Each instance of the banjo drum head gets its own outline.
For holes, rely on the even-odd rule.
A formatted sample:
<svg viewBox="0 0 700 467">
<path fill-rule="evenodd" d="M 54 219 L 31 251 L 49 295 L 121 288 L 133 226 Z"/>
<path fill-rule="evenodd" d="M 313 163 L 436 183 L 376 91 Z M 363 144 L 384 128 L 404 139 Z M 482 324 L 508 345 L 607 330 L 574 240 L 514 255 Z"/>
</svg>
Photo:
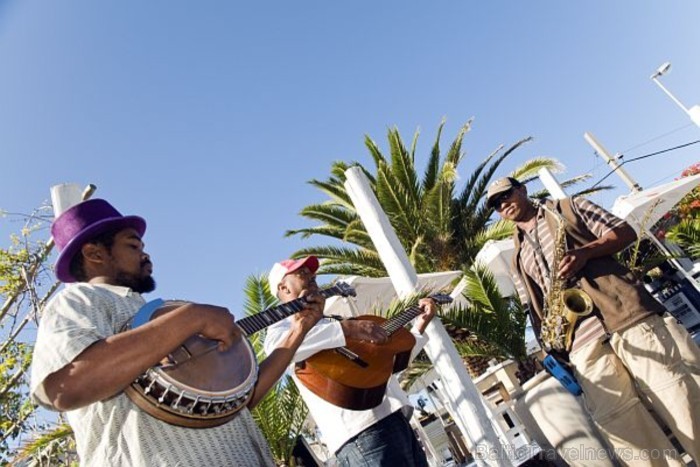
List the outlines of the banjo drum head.
<svg viewBox="0 0 700 467">
<path fill-rule="evenodd" d="M 179 347 L 134 382 L 126 391 L 127 395 L 141 408 L 158 419 L 175 425 L 197 428 L 213 427 L 229 421 L 248 401 L 257 378 L 258 367 L 255 353 L 245 336 L 225 351 L 219 352 L 215 341 L 194 334 Z M 188 302 L 162 301 L 151 307 L 153 310 L 148 317 L 147 322 Z M 134 326 L 140 325 L 143 317 L 134 317 Z"/>
</svg>

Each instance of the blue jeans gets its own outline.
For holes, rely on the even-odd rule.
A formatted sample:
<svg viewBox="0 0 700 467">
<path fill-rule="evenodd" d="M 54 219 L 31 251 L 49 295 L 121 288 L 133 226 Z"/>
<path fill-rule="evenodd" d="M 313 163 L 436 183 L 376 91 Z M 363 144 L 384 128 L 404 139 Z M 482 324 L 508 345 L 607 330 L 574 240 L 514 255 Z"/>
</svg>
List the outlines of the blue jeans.
<svg viewBox="0 0 700 467">
<path fill-rule="evenodd" d="M 397 411 L 364 430 L 341 447 L 336 453 L 336 457 L 341 467 L 378 467 L 382 466 L 421 467 L 428 467 L 426 456 L 408 421 L 403 415 L 401 411 Z"/>
</svg>

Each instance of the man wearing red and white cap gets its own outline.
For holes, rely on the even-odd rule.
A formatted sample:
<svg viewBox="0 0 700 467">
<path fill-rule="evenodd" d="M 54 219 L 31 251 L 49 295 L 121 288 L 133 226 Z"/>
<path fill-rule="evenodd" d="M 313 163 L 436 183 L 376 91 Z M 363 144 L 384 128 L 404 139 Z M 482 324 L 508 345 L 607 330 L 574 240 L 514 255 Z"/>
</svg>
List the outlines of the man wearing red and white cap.
<svg viewBox="0 0 700 467">
<path fill-rule="evenodd" d="M 329 451 L 335 454 L 341 466 L 372 466 L 383 465 L 428 466 L 425 454 L 408 422 L 413 407 L 395 377 L 389 378 L 386 394 L 380 405 L 370 410 L 358 411 L 344 409 L 329 403 L 313 393 L 297 380 L 291 372 Z M 384 329 L 373 322 L 364 320 L 344 320 L 326 319 L 318 322 L 308 333 L 293 357 L 293 362 L 303 361 L 321 350 L 345 346 L 347 338 L 362 340 L 379 345 L 386 343 L 388 338 Z M 316 257 L 310 256 L 299 260 L 286 260 L 275 264 L 268 275 L 271 291 L 284 303 L 303 296 L 317 296 L 316 273 L 320 264 Z M 424 311 L 417 317 L 412 330 L 417 342 L 410 358 L 414 357 L 427 341 L 423 333 L 435 313 L 436 305 L 432 299 L 423 299 L 418 303 Z M 268 328 L 265 343 L 265 350 L 269 354 L 279 345 L 290 324 L 288 318 Z"/>
</svg>

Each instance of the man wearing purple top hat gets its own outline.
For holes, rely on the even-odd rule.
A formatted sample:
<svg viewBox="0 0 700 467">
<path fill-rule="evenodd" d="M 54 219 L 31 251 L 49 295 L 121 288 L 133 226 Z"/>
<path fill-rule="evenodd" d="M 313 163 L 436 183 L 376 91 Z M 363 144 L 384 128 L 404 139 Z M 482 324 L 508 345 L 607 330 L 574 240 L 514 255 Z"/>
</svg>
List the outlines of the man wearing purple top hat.
<svg viewBox="0 0 700 467">
<path fill-rule="evenodd" d="M 131 330 L 120 332 L 146 302 L 140 294 L 155 290 L 151 259 L 144 249 L 143 236 L 147 227 L 144 219 L 136 216 L 123 216 L 105 200 L 93 199 L 74 206 L 59 216 L 52 225 L 52 235 L 60 253 L 55 268 L 57 277 L 68 285 L 52 299 L 42 312 L 33 360 L 31 390 L 34 400 L 48 409 L 65 412 L 75 434 L 81 465 L 101 466 L 187 466 L 274 465 L 269 449 L 246 407 L 229 422 L 213 428 L 195 429 L 170 425 L 155 418 L 138 408 L 122 391 L 136 378 L 176 349 L 190 336 L 197 334 L 219 342 L 219 349 L 224 350 L 242 337 L 231 313 L 225 308 L 212 305 L 189 303 Z M 321 318 L 323 302 L 321 298 L 312 296 L 306 309 L 295 315 L 281 346 L 260 365 L 259 375 L 249 406 L 255 406 L 281 376 L 307 332 Z"/>
</svg>

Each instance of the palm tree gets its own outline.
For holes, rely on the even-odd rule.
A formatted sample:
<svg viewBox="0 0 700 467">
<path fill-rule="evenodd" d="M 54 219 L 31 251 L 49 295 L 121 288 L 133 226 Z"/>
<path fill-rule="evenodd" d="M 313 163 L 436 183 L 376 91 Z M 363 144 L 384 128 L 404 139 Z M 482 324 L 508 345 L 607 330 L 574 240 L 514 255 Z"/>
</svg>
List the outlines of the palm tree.
<svg viewBox="0 0 700 467">
<path fill-rule="evenodd" d="M 485 205 L 484 199 L 487 188 L 495 172 L 506 159 L 532 138 L 524 138 L 506 149 L 501 145 L 478 164 L 467 178 L 461 191 L 457 190 L 458 169 L 464 158 L 462 140 L 471 127 L 471 120 L 460 129 L 445 156 L 441 156 L 440 141 L 445 120 L 439 126 L 423 175 L 419 177 L 415 164 L 418 133 L 414 135 L 410 149 L 404 144 L 398 130 L 394 127 L 388 131 L 389 157 L 384 156 L 376 143 L 367 135 L 364 140 L 375 164 L 373 172 L 356 163 L 334 162 L 328 181 L 311 180 L 310 184 L 323 192 L 329 198 L 322 203 L 306 206 L 300 211 L 301 216 L 321 224 L 315 226 L 287 231 L 285 235 L 322 236 L 342 242 L 341 246 L 327 245 L 306 247 L 292 254 L 296 258 L 314 254 L 323 260 L 319 273 L 381 277 L 388 274 L 344 187 L 345 171 L 352 166 L 359 166 L 363 171 L 417 272 L 463 270 L 471 284 L 467 291 L 471 305 L 464 309 L 457 309 L 443 318 L 457 346 L 471 363 L 477 360 L 481 366 L 494 355 L 520 357 L 524 356 L 524 317 L 510 317 L 515 305 L 498 294 L 494 279 L 481 268 L 472 269 L 475 256 L 488 240 L 506 238 L 512 234 L 513 224 L 491 220 L 493 210 Z M 562 165 L 550 158 L 536 158 L 528 161 L 510 174 L 526 183 L 533 179 L 541 167 L 560 172 Z M 578 177 L 563 183 L 568 186 L 586 177 Z"/>
<path fill-rule="evenodd" d="M 277 464 L 291 466 L 296 465 L 292 452 L 296 442 L 302 431 L 303 426 L 308 414 L 308 410 L 301 397 L 296 386 L 289 376 L 284 376 L 257 405 L 252 411 L 252 415 L 260 428 L 269 445 Z M 254 315 L 275 305 L 277 300 L 270 291 L 268 282 L 266 277 L 249 276 L 246 281 L 244 308 L 247 316 Z M 263 345 L 265 333 L 262 331 L 249 337 L 259 361 L 264 358 L 264 352 Z"/>
<path fill-rule="evenodd" d="M 414 267 L 419 272 L 468 269 L 484 243 L 490 239 L 500 239 L 511 235 L 512 225 L 501 222 L 490 222 L 493 210 L 485 206 L 484 199 L 487 187 L 496 171 L 505 159 L 532 138 L 524 138 L 506 149 L 501 145 L 477 165 L 466 181 L 461 191 L 457 192 L 458 169 L 464 157 L 462 149 L 463 138 L 470 128 L 471 121 L 466 123 L 459 131 L 445 157 L 441 157 L 440 140 L 444 122 L 440 126 L 421 180 L 414 164 L 418 133 L 415 134 L 409 150 L 403 142 L 398 130 L 394 128 L 388 131 L 390 158 L 385 157 L 377 145 L 369 136 L 365 136 L 365 143 L 375 163 L 374 173 L 357 163 L 337 161 L 332 164 L 330 177 L 327 181 L 313 180 L 308 182 L 329 197 L 322 203 L 306 206 L 300 211 L 301 216 L 321 224 L 315 226 L 287 231 L 286 236 L 299 235 L 304 238 L 318 235 L 341 241 L 342 246 L 310 246 L 297 251 L 293 257 L 301 257 L 312 254 L 324 259 L 319 273 L 336 274 L 356 274 L 372 277 L 386 276 L 386 271 L 344 187 L 345 171 L 352 166 L 359 166 L 366 175 L 380 203 L 390 220 Z M 552 158 L 533 158 L 510 174 L 527 183 L 543 167 L 559 172 L 563 167 Z M 581 180 L 580 176 L 563 184 L 567 185 Z"/>
</svg>

